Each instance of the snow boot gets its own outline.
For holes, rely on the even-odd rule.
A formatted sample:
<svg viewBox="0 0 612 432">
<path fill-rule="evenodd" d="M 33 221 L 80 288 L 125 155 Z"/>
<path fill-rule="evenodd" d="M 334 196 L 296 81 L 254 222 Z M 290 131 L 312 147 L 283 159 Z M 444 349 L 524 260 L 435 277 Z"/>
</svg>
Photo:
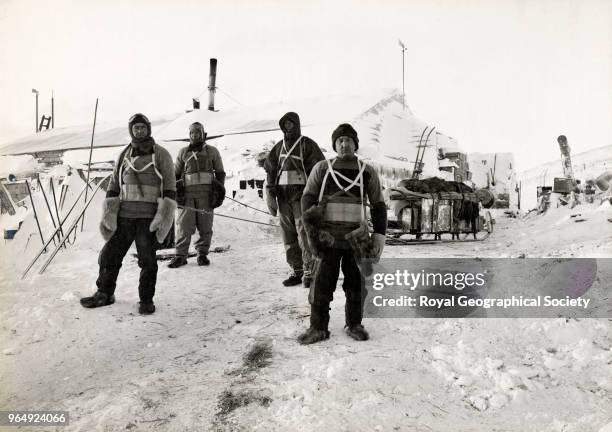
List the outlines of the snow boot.
<svg viewBox="0 0 612 432">
<path fill-rule="evenodd" d="M 345 327 L 345 331 L 349 336 L 355 340 L 360 341 L 364 341 L 369 339 L 369 335 L 368 333 L 361 324 L 356 324 L 358 325 L 348 326 Z"/>
<path fill-rule="evenodd" d="M 197 262 L 199 266 L 206 266 L 210 265 L 210 261 L 207 257 L 207 255 L 199 255 L 197 259 Z"/>
<path fill-rule="evenodd" d="M 139 313 L 143 315 L 149 315 L 154 313 L 155 311 L 155 306 L 153 302 L 152 301 L 148 302 L 141 302 L 143 301 L 139 302 Z"/>
<path fill-rule="evenodd" d="M 304 274 L 300 271 L 295 271 L 291 276 L 282 282 L 283 285 L 287 287 L 298 285 L 302 283 L 302 276 Z"/>
<path fill-rule="evenodd" d="M 168 265 L 169 268 L 177 268 L 183 266 L 187 264 L 187 259 L 185 256 L 177 255 L 171 261 Z"/>
<path fill-rule="evenodd" d="M 320 330 L 313 327 L 310 327 L 307 331 L 298 336 L 298 342 L 303 345 L 313 344 L 330 338 L 330 332 L 326 330 Z"/>
<path fill-rule="evenodd" d="M 98 291 L 96 291 L 93 296 L 81 298 L 80 301 L 81 305 L 86 308 L 95 308 L 110 305 L 114 303 L 115 299 L 114 295 L 108 296 L 108 294 Z"/>
</svg>

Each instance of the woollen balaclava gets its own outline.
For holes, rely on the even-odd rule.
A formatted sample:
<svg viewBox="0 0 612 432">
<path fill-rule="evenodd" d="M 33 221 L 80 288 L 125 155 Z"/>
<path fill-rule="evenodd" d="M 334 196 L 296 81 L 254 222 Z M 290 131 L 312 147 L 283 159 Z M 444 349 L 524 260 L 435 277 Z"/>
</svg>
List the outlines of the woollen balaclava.
<svg viewBox="0 0 612 432">
<path fill-rule="evenodd" d="M 200 149 L 205 142 L 206 138 L 207 135 L 203 126 L 200 122 L 193 122 L 189 127 L 190 139 L 190 143 L 189 147 L 192 148 L 199 147 Z M 191 137 L 191 132 L 193 131 L 196 130 L 200 132 L 200 138 L 194 141 Z"/>
<path fill-rule="evenodd" d="M 145 115 L 141 113 L 137 113 L 130 118 L 128 124 L 129 133 L 132 139 L 132 143 L 138 144 L 147 142 L 147 141 L 151 140 L 151 124 L 149 120 Z M 145 137 L 141 138 L 137 138 L 133 136 L 132 126 L 137 123 L 144 123 L 147 127 L 147 133 Z"/>
<path fill-rule="evenodd" d="M 346 123 L 340 125 L 332 132 L 332 144 L 333 148 L 337 153 L 336 146 L 336 139 L 342 136 L 346 136 L 352 138 L 355 144 L 355 151 L 357 151 L 359 147 L 358 145 L 359 141 L 357 132 L 350 124 Z"/>
</svg>

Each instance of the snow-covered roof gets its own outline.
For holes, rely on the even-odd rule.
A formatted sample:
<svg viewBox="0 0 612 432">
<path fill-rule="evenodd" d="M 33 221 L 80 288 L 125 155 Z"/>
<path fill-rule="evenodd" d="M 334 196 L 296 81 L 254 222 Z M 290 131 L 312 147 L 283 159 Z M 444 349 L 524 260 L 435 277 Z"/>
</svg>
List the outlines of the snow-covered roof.
<svg viewBox="0 0 612 432">
<path fill-rule="evenodd" d="M 152 120 L 153 135 L 157 142 L 163 145 L 174 155 L 186 144 L 180 141 L 170 141 L 188 138 L 188 126 L 195 121 L 201 122 L 209 135 L 226 135 L 209 142 L 230 156 L 263 151 L 283 136 L 278 129 L 278 119 L 288 111 L 297 112 L 300 116 L 303 134 L 312 138 L 331 156 L 335 154 L 332 149 L 331 134 L 338 124 L 347 122 L 352 124 L 359 133 L 359 154 L 364 158 L 386 166 L 409 169 L 413 168 L 419 142 L 426 143 L 423 159 L 425 176 L 436 175 L 438 171 L 437 148 L 442 142 L 446 148 L 458 148 L 455 140 L 441 133 L 425 122 L 415 117 L 409 107 L 403 107 L 401 92 L 395 88 L 350 95 L 337 95 L 265 104 L 257 106 L 243 106 L 221 111 L 196 110 L 186 113 Z M 72 150 L 63 157 L 73 163 L 86 162 L 91 138 L 91 126 L 76 126 L 56 129 L 28 136 L 0 147 L 0 154 L 19 154 L 58 150 Z M 97 124 L 94 143 L 95 153 L 92 161 L 111 160 L 121 149 L 103 147 L 125 145 L 130 141 L 126 123 Z M 271 130 L 267 132 L 240 134 L 259 130 Z"/>
<path fill-rule="evenodd" d="M 454 162 L 448 159 L 443 159 L 439 161 L 439 167 L 443 168 L 448 167 L 453 167 L 458 168 L 458 165 Z"/>
</svg>

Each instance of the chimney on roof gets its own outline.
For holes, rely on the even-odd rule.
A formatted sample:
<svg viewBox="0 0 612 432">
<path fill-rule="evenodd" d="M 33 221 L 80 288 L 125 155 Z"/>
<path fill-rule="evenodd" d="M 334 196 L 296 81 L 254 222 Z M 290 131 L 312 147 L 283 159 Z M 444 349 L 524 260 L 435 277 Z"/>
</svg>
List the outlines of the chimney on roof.
<svg viewBox="0 0 612 432">
<path fill-rule="evenodd" d="M 208 88 L 209 92 L 209 101 L 208 110 L 213 111 L 215 110 L 214 105 L 214 100 L 216 89 L 216 83 L 217 63 L 217 59 L 211 57 L 210 62 L 209 84 Z"/>
</svg>

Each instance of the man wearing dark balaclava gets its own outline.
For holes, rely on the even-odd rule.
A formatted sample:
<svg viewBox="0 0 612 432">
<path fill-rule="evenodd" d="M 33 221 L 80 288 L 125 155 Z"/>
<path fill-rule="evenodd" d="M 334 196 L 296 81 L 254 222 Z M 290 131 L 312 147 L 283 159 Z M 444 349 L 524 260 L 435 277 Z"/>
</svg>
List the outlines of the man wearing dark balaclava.
<svg viewBox="0 0 612 432">
<path fill-rule="evenodd" d="M 279 214 L 282 236 L 286 254 L 286 259 L 292 270 L 292 274 L 282 282 L 284 286 L 294 286 L 303 282 L 305 287 L 309 287 L 312 280 L 312 267 L 313 263 L 306 236 L 301 219 L 302 214 L 300 203 L 301 196 L 308 177 L 314 165 L 324 159 L 323 153 L 315 141 L 301 134 L 300 118 L 295 112 L 288 112 L 279 119 L 279 126 L 283 133 L 283 139 L 272 148 L 264 163 L 264 167 L 267 173 L 266 198 L 270 212 L 274 215 Z"/>
</svg>

